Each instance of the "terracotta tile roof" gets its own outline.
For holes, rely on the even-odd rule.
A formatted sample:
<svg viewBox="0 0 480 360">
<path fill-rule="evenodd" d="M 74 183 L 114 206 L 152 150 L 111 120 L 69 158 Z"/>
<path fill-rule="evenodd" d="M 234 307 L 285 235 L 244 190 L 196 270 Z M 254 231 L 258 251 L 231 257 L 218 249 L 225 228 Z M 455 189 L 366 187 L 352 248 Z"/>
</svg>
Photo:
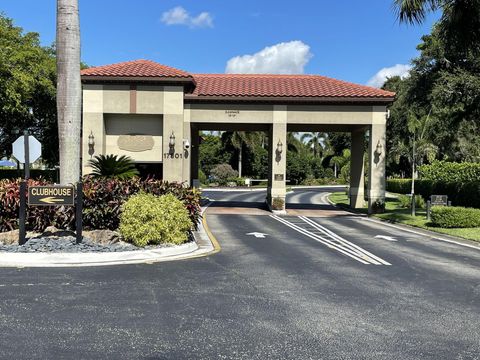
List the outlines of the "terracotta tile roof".
<svg viewBox="0 0 480 360">
<path fill-rule="evenodd" d="M 396 93 L 316 75 L 283 75 L 261 74 L 193 74 L 148 60 L 136 60 L 121 63 L 89 68 L 81 71 L 82 79 L 87 80 L 91 77 L 95 81 L 95 77 L 106 78 L 155 78 L 184 79 L 192 82 L 192 86 L 196 83 L 195 87 L 189 88 L 193 93 L 185 95 L 190 99 L 214 97 L 219 98 L 228 98 L 235 97 L 240 99 L 253 98 L 310 98 L 314 100 L 318 98 L 341 98 L 366 99 L 393 100 Z"/>
<path fill-rule="evenodd" d="M 157 77 L 180 78 L 191 78 L 190 74 L 182 70 L 159 64 L 155 62 L 147 60 L 137 60 L 108 65 L 89 68 L 81 71 L 81 75 L 84 77 L 93 76 L 110 77 Z"/>
<path fill-rule="evenodd" d="M 192 94 L 197 96 L 234 97 L 310 97 L 314 98 L 318 97 L 365 98 L 394 98 L 395 93 L 390 92 L 371 87 L 351 83 L 321 76 L 313 75 L 277 75 L 261 74 L 257 75 L 243 74 L 192 74 L 196 82 L 196 87 Z"/>
</svg>

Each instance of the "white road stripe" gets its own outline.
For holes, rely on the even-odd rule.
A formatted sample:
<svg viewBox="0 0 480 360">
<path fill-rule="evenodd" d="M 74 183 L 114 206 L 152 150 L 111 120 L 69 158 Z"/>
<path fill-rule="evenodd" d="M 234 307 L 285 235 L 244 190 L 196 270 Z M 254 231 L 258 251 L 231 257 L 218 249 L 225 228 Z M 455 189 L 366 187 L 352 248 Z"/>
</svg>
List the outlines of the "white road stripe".
<svg viewBox="0 0 480 360">
<path fill-rule="evenodd" d="M 367 265 L 372 263 L 370 259 L 366 258 L 361 258 L 356 254 L 350 250 L 346 249 L 341 246 L 336 244 L 331 241 L 320 236 L 316 234 L 311 233 L 308 231 L 290 222 L 275 215 L 270 215 L 270 217 L 278 221 L 300 233 L 309 237 L 325 245 L 330 248 L 334 249 L 340 252 L 345 255 L 350 257 L 362 263 Z"/>
<path fill-rule="evenodd" d="M 334 239 L 335 239 L 341 242 L 346 246 L 350 248 L 355 249 L 362 253 L 367 255 L 367 256 L 376 260 L 384 265 L 391 265 L 391 264 L 377 256 L 371 253 L 366 250 L 355 244 L 350 242 L 332 231 L 304 216 L 300 216 L 298 217 L 308 224 Z"/>
</svg>

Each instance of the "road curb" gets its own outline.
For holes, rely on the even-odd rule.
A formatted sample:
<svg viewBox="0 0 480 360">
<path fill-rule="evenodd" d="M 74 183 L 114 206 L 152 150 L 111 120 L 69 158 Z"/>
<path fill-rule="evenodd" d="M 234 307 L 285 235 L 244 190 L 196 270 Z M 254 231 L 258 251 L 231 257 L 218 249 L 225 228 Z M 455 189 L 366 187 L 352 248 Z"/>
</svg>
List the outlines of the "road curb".
<svg viewBox="0 0 480 360">
<path fill-rule="evenodd" d="M 118 265 L 139 264 L 151 264 L 161 262 L 190 259 L 212 255 L 219 252 L 221 248 L 216 238 L 209 229 L 204 215 L 201 223 L 200 221 L 198 230 L 193 232 L 195 241 L 176 246 L 147 250 L 142 250 L 119 252 L 91 253 L 20 253 L 0 252 L 0 267 L 15 267 L 19 268 L 32 267 L 85 267 Z"/>
<path fill-rule="evenodd" d="M 446 234 L 439 233 L 417 227 L 411 226 L 406 224 L 396 223 L 392 223 L 387 220 L 370 216 L 365 214 L 353 211 L 350 209 L 339 206 L 335 203 L 330 200 L 329 195 L 332 193 L 328 193 L 327 198 L 328 202 L 334 206 L 369 221 L 378 223 L 383 225 L 402 230 L 419 235 L 422 235 L 432 239 L 448 243 L 451 243 L 475 249 L 480 250 L 480 242 L 476 242 L 476 241 L 453 236 Z"/>
</svg>

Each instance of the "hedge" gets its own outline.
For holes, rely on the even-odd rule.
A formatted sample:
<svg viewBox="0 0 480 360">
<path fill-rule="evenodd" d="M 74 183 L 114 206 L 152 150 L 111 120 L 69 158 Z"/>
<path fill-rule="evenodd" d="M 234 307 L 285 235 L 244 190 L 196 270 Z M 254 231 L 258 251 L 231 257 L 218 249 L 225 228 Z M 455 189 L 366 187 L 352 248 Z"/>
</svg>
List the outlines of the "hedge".
<svg viewBox="0 0 480 360">
<path fill-rule="evenodd" d="M 182 244 L 188 240 L 188 232 L 192 227 L 192 222 L 184 205 L 185 204 L 172 194 L 168 194 L 160 196 L 140 192 L 140 193 L 130 197 L 128 201 L 122 206 L 122 211 L 119 230 L 126 241 L 131 242 L 135 245 L 143 247 L 150 244 Z"/>
<path fill-rule="evenodd" d="M 442 161 L 435 161 L 431 164 L 419 166 L 419 179 L 448 183 L 450 182 L 459 183 L 475 182 L 480 180 L 480 163 L 463 162 L 461 163 Z"/>
<path fill-rule="evenodd" d="M 35 179 L 43 179 L 47 180 L 51 182 L 58 182 L 58 170 L 50 170 L 30 169 L 30 178 Z M 23 170 L 19 171 L 15 169 L 0 169 L 0 180 L 7 179 L 16 179 L 23 176 Z"/>
<path fill-rule="evenodd" d="M 456 207 L 434 206 L 431 213 L 431 220 L 434 225 L 445 228 L 469 228 L 480 227 L 480 209 L 469 208 L 461 207 Z"/>
<path fill-rule="evenodd" d="M 480 208 L 480 180 L 469 182 L 450 182 L 426 180 L 415 180 L 415 193 L 423 196 L 427 201 L 431 195 L 447 195 L 449 200 L 453 205 L 469 207 Z M 409 194 L 411 191 L 411 180 L 407 179 L 388 179 L 386 185 L 387 191 L 403 194 Z"/>
<path fill-rule="evenodd" d="M 83 225 L 85 229 L 103 229 L 116 230 L 119 226 L 121 210 L 122 205 L 132 196 L 141 191 L 158 196 L 166 194 L 172 194 L 183 202 L 192 222 L 195 227 L 200 218 L 200 192 L 194 189 L 189 189 L 178 183 L 170 183 L 152 179 L 142 180 L 136 178 L 128 180 L 98 179 L 88 177 L 84 179 L 83 190 Z M 48 226 L 53 225 L 59 228 L 68 229 L 74 229 L 74 207 L 35 207 L 27 207 L 27 218 L 26 222 L 27 230 L 34 231 L 42 231 Z M 0 232 L 10 231 L 18 228 L 19 198 L 19 189 L 20 179 L 14 180 L 0 180 Z M 36 185 L 48 185 L 52 183 L 44 180 L 29 180 L 29 186 Z"/>
</svg>

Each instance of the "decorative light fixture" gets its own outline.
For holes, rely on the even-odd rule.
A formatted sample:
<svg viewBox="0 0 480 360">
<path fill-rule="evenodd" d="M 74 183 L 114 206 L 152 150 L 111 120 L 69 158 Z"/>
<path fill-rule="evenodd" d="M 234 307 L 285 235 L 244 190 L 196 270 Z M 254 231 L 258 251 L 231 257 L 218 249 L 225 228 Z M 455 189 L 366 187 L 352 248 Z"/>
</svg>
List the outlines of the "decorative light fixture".
<svg viewBox="0 0 480 360">
<path fill-rule="evenodd" d="M 171 148 L 175 147 L 175 136 L 173 130 L 169 138 L 169 145 Z"/>
<path fill-rule="evenodd" d="M 375 151 L 378 156 L 380 156 L 382 153 L 382 146 L 380 142 L 380 140 L 379 140 L 376 147 L 376 151 Z"/>
<path fill-rule="evenodd" d="M 88 152 L 91 157 L 93 156 L 94 152 L 94 146 L 95 144 L 93 132 L 91 131 L 90 135 L 88 137 L 88 148 L 89 148 Z"/>
<path fill-rule="evenodd" d="M 279 140 L 277 144 L 277 151 L 280 155 L 283 151 L 283 145 L 281 141 Z"/>
</svg>

